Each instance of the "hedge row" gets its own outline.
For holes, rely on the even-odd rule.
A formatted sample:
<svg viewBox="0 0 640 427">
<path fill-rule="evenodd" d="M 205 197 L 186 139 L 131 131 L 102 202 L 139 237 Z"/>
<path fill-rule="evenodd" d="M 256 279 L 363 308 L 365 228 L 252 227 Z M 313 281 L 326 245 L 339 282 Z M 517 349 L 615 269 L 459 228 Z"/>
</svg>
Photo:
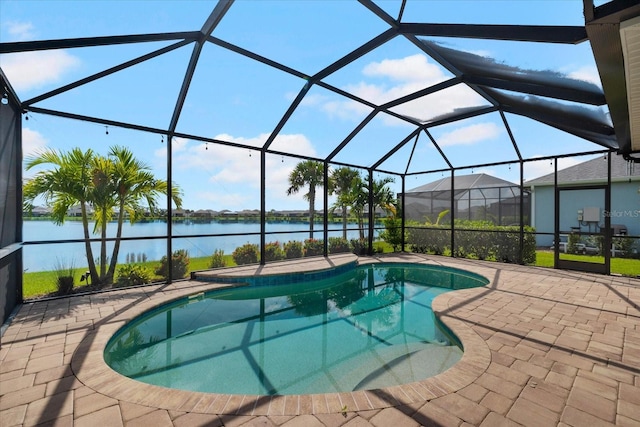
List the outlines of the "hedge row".
<svg viewBox="0 0 640 427">
<path fill-rule="evenodd" d="M 413 227 L 408 230 L 408 241 L 413 252 L 439 254 L 450 253 L 457 257 L 472 258 L 491 260 L 513 263 L 536 264 L 536 242 L 533 228 L 526 225 L 525 230 L 522 254 L 520 254 L 520 229 L 516 226 L 500 226 L 484 221 L 456 221 L 454 234 L 455 246 L 452 251 L 451 244 L 451 231 L 448 226 L 440 226 L 432 225 L 427 228 Z"/>
<path fill-rule="evenodd" d="M 324 247 L 324 241 L 319 239 L 307 239 L 303 242 L 297 241 L 290 241 L 283 244 L 279 242 L 270 242 L 265 245 L 265 262 L 323 255 Z M 352 252 L 359 255 L 366 254 L 368 247 L 366 240 L 353 239 L 349 241 L 345 239 L 337 237 L 330 237 L 328 240 L 328 250 L 329 254 Z M 251 264 L 259 262 L 259 245 L 248 243 L 235 249 L 232 256 L 237 265 Z"/>
</svg>

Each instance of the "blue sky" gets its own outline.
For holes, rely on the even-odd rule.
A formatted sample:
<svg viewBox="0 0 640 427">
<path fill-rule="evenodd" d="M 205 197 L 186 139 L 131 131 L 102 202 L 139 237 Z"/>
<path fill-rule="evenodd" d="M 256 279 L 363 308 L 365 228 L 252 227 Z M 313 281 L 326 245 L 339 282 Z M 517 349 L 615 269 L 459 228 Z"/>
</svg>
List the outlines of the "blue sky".
<svg viewBox="0 0 640 427">
<path fill-rule="evenodd" d="M 236 0 L 212 35 L 309 75 L 315 73 L 387 29 L 387 25 L 356 1 L 260 1 Z M 246 58 L 209 43 L 203 49 L 176 131 L 260 147 L 268 137 L 306 81 Z M 0 1 L 0 42 L 199 30 L 216 3 L 207 1 Z M 192 49 L 190 45 L 35 104 L 41 107 L 167 129 Z M 186 209 L 259 209 L 259 151 L 209 145 L 177 137 L 173 142 L 173 180 L 183 188 Z M 451 78 L 451 73 L 401 36 L 395 38 L 328 77 L 324 81 L 377 105 Z M 1 55 L 0 64 L 22 101 L 166 46 L 174 42 L 155 42 L 138 44 Z M 582 0 L 542 1 L 407 1 L 402 22 L 567 25 L 583 25 Z M 156 135 L 30 113 L 28 122 L 23 119 L 23 146 L 26 157 L 45 147 L 65 150 L 77 146 L 106 153 L 110 145 L 127 145 L 161 177 L 166 177 L 167 141 Z M 270 147 L 275 150 L 317 157 L 327 156 L 370 112 L 369 108 L 314 85 Z M 600 85 L 589 43 L 570 45 L 460 39 L 430 38 L 449 47 L 495 58 L 498 62 L 527 69 L 555 71 Z M 455 167 L 517 159 L 498 112 L 431 129 L 432 134 Z M 378 116 L 336 157 L 336 161 L 371 165 L 412 131 L 412 127 L 391 116 Z M 599 149 L 595 145 L 522 117 L 506 114 L 523 156 L 528 158 Z M 397 108 L 395 112 L 426 120 L 456 107 L 485 105 L 487 101 L 462 84 Z M 298 159 L 275 155 L 267 155 L 267 209 L 306 209 L 307 203 L 299 196 L 286 196 L 287 178 Z M 423 134 L 418 141 L 408 171 L 435 170 L 447 166 Z M 405 171 L 412 147 L 409 143 L 381 167 L 386 170 Z M 520 179 L 516 165 L 473 169 L 513 181 Z M 534 178 L 552 171 L 549 160 L 526 164 L 524 178 Z M 408 189 L 442 177 L 440 172 L 406 179 Z M 389 14 L 397 17 L 401 1 L 375 2 Z M 562 159 L 561 168 L 586 159 Z M 392 189 L 401 190 L 398 178 Z"/>
</svg>

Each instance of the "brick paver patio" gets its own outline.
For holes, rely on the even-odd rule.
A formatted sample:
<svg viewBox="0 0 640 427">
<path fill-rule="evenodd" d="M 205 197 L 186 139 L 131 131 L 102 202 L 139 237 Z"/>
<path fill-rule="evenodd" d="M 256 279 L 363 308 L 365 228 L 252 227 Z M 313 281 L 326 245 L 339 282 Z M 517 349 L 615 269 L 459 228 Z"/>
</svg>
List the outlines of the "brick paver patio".
<svg viewBox="0 0 640 427">
<path fill-rule="evenodd" d="M 360 262 L 407 261 L 452 266 L 480 273 L 492 281 L 487 287 L 445 293 L 434 300 L 433 308 L 441 319 L 460 338 L 465 348 L 463 359 L 449 371 L 424 381 L 375 391 L 332 394 L 263 397 L 198 393 L 163 389 L 124 378 L 105 366 L 101 352 L 114 331 L 139 313 L 171 299 L 221 285 L 188 281 L 24 304 L 2 336 L 0 352 L 0 426 L 7 427 L 16 425 L 137 426 L 379 426 L 554 426 L 640 426 L 640 280 L 443 257 L 400 254 L 375 258 L 360 258 Z M 256 274 L 265 274 L 272 268 L 294 270 L 325 267 L 353 259 L 345 256 L 256 268 Z"/>
</svg>

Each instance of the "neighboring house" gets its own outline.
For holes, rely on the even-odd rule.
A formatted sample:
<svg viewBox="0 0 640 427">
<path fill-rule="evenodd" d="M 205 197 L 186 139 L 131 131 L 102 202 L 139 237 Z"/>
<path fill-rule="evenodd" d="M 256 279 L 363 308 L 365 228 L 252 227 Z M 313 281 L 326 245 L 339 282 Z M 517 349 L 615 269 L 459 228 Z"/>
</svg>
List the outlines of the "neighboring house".
<svg viewBox="0 0 640 427">
<path fill-rule="evenodd" d="M 67 216 L 72 217 L 82 217 L 82 211 L 80 205 L 78 205 L 71 207 L 67 212 Z M 87 204 L 86 209 L 87 215 L 90 217 L 94 214 L 94 210 L 92 206 Z"/>
<path fill-rule="evenodd" d="M 304 210 L 286 210 L 284 211 L 277 211 L 279 215 L 282 215 L 289 218 L 294 219 L 304 218 L 308 218 L 309 214 L 309 212 Z M 316 214 L 317 216 L 317 211 Z"/>
<path fill-rule="evenodd" d="M 189 217 L 189 213 L 187 210 L 181 209 L 176 209 L 172 210 L 172 217 L 181 218 Z"/>
<path fill-rule="evenodd" d="M 209 209 L 200 209 L 194 212 L 193 211 L 192 217 L 197 218 L 211 218 L 215 217 L 218 213 L 216 211 Z"/>
<path fill-rule="evenodd" d="M 260 216 L 260 210 L 256 209 L 251 210 L 247 209 L 245 209 L 239 212 L 239 214 L 240 216 L 245 217 L 252 217 L 259 218 Z"/>
<path fill-rule="evenodd" d="M 454 177 L 453 199 L 456 219 L 489 221 L 497 225 L 520 225 L 520 189 L 517 184 L 489 175 L 481 173 L 480 174 L 458 175 Z M 422 222 L 435 222 L 442 212 L 443 216 L 441 221 L 450 222 L 450 214 L 443 215 L 445 211 L 451 211 L 451 177 L 446 177 L 406 191 L 405 196 L 405 218 Z M 528 192 L 524 191 L 524 215 L 526 220 L 529 212 L 529 201 Z"/>
<path fill-rule="evenodd" d="M 46 217 L 51 215 L 51 209 L 47 207 L 38 206 L 34 206 L 30 212 L 27 212 L 28 216 L 35 217 Z"/>
<path fill-rule="evenodd" d="M 631 236 L 640 236 L 640 165 L 625 160 L 620 156 L 612 154 L 611 161 L 611 210 L 609 214 L 614 234 L 625 234 Z M 559 216 L 561 230 L 588 232 L 599 232 L 604 225 L 604 219 L 607 214 L 604 208 L 604 189 L 585 189 L 572 191 L 562 191 Z M 538 233 L 537 242 L 537 246 L 550 246 L 553 242 L 555 207 L 554 173 L 524 182 L 531 193 L 531 223 Z M 591 160 L 558 171 L 557 180 L 559 187 L 578 186 L 599 186 L 607 184 L 607 157 L 599 156 Z"/>
</svg>

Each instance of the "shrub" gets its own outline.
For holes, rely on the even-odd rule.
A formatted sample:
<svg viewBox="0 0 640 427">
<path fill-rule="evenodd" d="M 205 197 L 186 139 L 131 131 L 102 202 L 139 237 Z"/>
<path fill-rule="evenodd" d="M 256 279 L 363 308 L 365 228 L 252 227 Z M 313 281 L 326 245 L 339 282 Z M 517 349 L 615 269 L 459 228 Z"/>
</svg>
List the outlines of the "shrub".
<svg viewBox="0 0 640 427">
<path fill-rule="evenodd" d="M 328 240 L 328 253 L 341 253 L 350 252 L 351 250 L 348 240 L 340 237 L 330 237 Z"/>
<path fill-rule="evenodd" d="M 497 247 L 497 235 L 492 231 L 497 229 L 493 223 L 487 221 L 479 220 L 469 221 L 465 220 L 461 221 L 459 220 L 455 222 L 455 246 L 454 254 L 458 257 L 474 257 L 482 260 L 487 259 L 495 258 Z"/>
<path fill-rule="evenodd" d="M 67 295 L 71 293 L 73 289 L 74 283 L 74 262 L 67 263 L 58 259 L 55 266 L 56 284 L 58 295 Z"/>
<path fill-rule="evenodd" d="M 118 268 L 116 286 L 121 287 L 141 285 L 151 281 L 151 274 L 149 270 L 142 265 L 130 264 L 126 264 Z"/>
<path fill-rule="evenodd" d="M 304 243 L 304 257 L 307 257 L 323 255 L 324 251 L 324 241 L 315 239 L 306 239 Z"/>
<path fill-rule="evenodd" d="M 232 254 L 233 259 L 237 265 L 254 264 L 258 262 L 259 253 L 257 244 L 246 243 L 245 245 L 236 248 Z"/>
<path fill-rule="evenodd" d="M 278 241 L 266 243 L 264 251 L 265 262 L 281 260 L 285 258 L 285 254 Z"/>
<path fill-rule="evenodd" d="M 74 283 L 74 276 L 58 276 L 56 282 L 56 286 L 58 291 L 58 295 L 67 295 L 71 293 L 73 289 Z"/>
<path fill-rule="evenodd" d="M 521 260 L 523 264 L 532 265 L 536 265 L 536 241 L 533 227 L 526 226 L 524 229 L 524 240 L 522 254 L 522 260 Z"/>
<path fill-rule="evenodd" d="M 411 252 L 422 254 L 428 254 L 429 252 L 429 250 L 427 246 L 425 245 L 414 244 L 412 245 L 411 246 Z"/>
<path fill-rule="evenodd" d="M 578 253 L 578 245 L 580 242 L 580 236 L 575 233 L 571 233 L 568 235 L 567 252 L 573 254 Z"/>
<path fill-rule="evenodd" d="M 514 230 L 509 232 L 501 232 L 496 234 L 494 241 L 497 239 L 495 254 L 495 257 L 497 261 L 508 263 L 519 263 L 521 259 L 519 252 L 519 230 L 515 227 L 504 227 L 504 228 Z"/>
<path fill-rule="evenodd" d="M 615 256 L 619 256 L 625 258 L 633 258 L 634 252 L 633 254 L 634 239 L 626 237 L 612 237 L 612 249 L 615 245 L 615 249 L 621 252 L 617 252 Z M 603 253 L 602 249 L 600 253 Z"/>
<path fill-rule="evenodd" d="M 408 230 L 408 242 L 411 246 L 414 252 L 423 253 L 432 253 L 436 255 L 441 255 L 449 249 L 451 245 L 450 230 L 445 229 L 441 226 L 431 226 L 432 228 L 412 228 Z"/>
<path fill-rule="evenodd" d="M 213 254 L 210 261 L 209 268 L 221 268 L 226 266 L 226 262 L 224 256 L 224 251 L 220 249 L 216 249 Z"/>
<path fill-rule="evenodd" d="M 383 219 L 383 223 L 386 229 L 380 233 L 380 238 L 389 244 L 393 247 L 393 251 L 396 252 L 400 250 L 402 243 L 402 219 L 394 216 L 388 216 Z"/>
<path fill-rule="evenodd" d="M 296 241 L 289 241 L 284 244 L 284 252 L 286 259 L 294 259 L 303 257 L 303 246 L 302 242 Z"/>
<path fill-rule="evenodd" d="M 351 239 L 350 243 L 351 247 L 353 253 L 357 255 L 364 255 L 368 254 L 368 240 L 366 239 Z"/>
<path fill-rule="evenodd" d="M 173 251 L 171 264 L 172 266 L 172 279 L 178 279 L 183 278 L 186 274 L 188 270 L 189 264 L 189 259 L 188 252 L 184 249 Z M 154 273 L 162 277 L 166 280 L 168 277 L 168 264 L 167 257 L 163 256 L 160 262 L 160 264 L 156 269 Z"/>
</svg>

